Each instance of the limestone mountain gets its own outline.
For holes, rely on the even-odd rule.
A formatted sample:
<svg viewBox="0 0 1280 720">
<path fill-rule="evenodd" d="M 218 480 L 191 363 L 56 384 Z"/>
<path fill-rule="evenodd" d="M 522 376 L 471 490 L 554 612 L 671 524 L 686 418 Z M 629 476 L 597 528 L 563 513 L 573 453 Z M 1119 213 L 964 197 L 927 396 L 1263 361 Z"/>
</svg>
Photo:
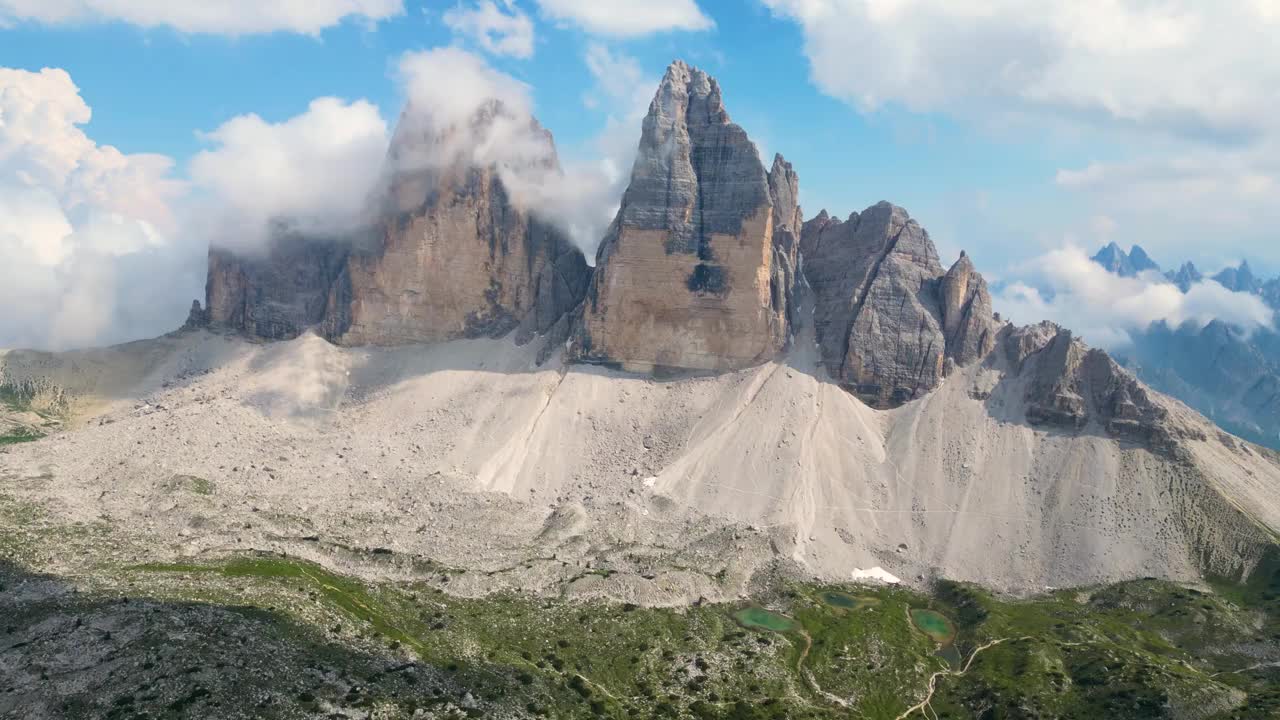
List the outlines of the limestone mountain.
<svg viewBox="0 0 1280 720">
<path fill-rule="evenodd" d="M 710 548 L 699 557 L 740 559 L 736 583 L 776 561 L 828 578 L 878 566 L 900 577 L 964 579 L 1018 592 L 1138 577 L 1248 576 L 1260 564 L 1280 526 L 1278 458 L 1212 428 L 1205 419 L 1151 389 L 1109 356 L 1050 323 L 1017 329 L 997 318 L 986 282 L 964 253 L 947 268 L 925 229 L 901 208 L 884 202 L 840 220 L 824 212 L 803 223 L 797 171 L 779 155 L 767 169 L 745 131 L 730 120 L 716 81 L 679 61 L 667 71 L 645 119 L 631 180 L 591 271 L 558 234 L 512 200 L 511 165 L 457 161 L 456 148 L 507 111 L 490 105 L 463 126 L 422 128 L 407 117 L 396 132 L 374 230 L 353 239 L 280 235 L 264 257 L 247 259 L 218 253 L 211 263 L 210 308 L 191 317 L 262 337 L 289 338 L 311 327 L 340 344 L 413 346 L 353 351 L 311 336 L 265 345 L 191 330 L 144 349 L 138 388 L 186 409 L 235 389 L 234 418 L 248 426 L 301 416 L 297 437 L 332 449 L 270 474 L 295 488 L 333 476 L 328 462 L 359 452 L 378 483 L 340 481 L 370 494 L 366 509 L 408 552 L 458 565 L 473 563 L 473 550 L 504 545 L 486 568 L 523 567 L 515 559 L 615 547 Z M 183 471 L 227 483 L 225 448 L 248 452 L 222 427 L 184 410 L 176 441 L 222 443 Z M 456 503 L 485 522 L 432 526 L 415 513 L 379 515 L 384 484 L 398 497 Z M 141 467 L 121 466 L 104 424 L 92 440 L 67 451 L 86 468 L 108 468 L 114 483 L 148 477 Z M 652 592 L 652 557 L 608 551 L 622 592 Z M 726 592 L 706 584 L 715 572 L 672 575 L 663 592 L 679 598 Z M 551 138 L 534 125 L 525 127 L 545 148 L 530 155 L 535 171 L 554 172 Z M 335 501 L 318 522 L 347 538 L 348 504 Z M 27 362 L 7 361 L 10 377 L 48 374 L 56 361 Z M 232 461 L 240 469 L 280 453 L 263 444 Z M 1154 265 L 1145 253 L 1113 251 L 1121 269 Z M 171 438 L 149 420 L 132 431 L 162 446 Z M 669 368 L 705 371 L 658 382 L 642 375 Z M 135 349 L 114 350 L 93 363 L 114 366 Z M 296 492 L 272 498 L 306 516 Z M 550 341 L 535 350 L 517 341 L 537 331 Z M 549 572 L 582 573 L 558 562 Z M 67 371 L 91 366 L 77 357 Z"/>
<path fill-rule="evenodd" d="M 211 249 L 206 309 L 211 323 L 271 339 L 291 338 L 312 327 L 334 342 L 352 345 L 392 345 L 481 336 L 499 336 L 521 327 L 524 336 L 549 332 L 580 301 L 590 273 L 583 258 L 562 232 L 515 203 L 502 173 L 508 169 L 495 163 L 477 164 L 465 153 L 454 152 L 458 136 L 481 137 L 496 122 L 533 124 L 529 133 L 543 144 L 538 156 L 550 172 L 558 171 L 552 137 L 531 119 L 516 117 L 498 102 L 484 104 L 460 126 L 438 127 L 425 123 L 411 108 L 402 115 L 389 151 L 385 183 L 375 200 L 374 220 L 369 228 L 350 237 L 322 238 L 277 231 L 264 254 L 256 256 Z"/>
<path fill-rule="evenodd" d="M 875 406 L 897 405 L 933 390 L 954 365 L 966 365 L 981 358 L 994 347 L 996 329 L 989 290 L 967 256 L 963 255 L 949 271 L 944 270 L 928 233 L 901 208 L 882 202 L 843 221 L 831 217 L 824 211 L 804 225 L 801 242 L 804 271 L 815 300 L 814 325 L 824 364 L 831 375 L 851 387 L 857 395 Z"/>
<path fill-rule="evenodd" d="M 799 179 L 780 158 L 770 175 L 745 131 L 729 119 L 718 83 L 702 71 L 678 61 L 669 67 L 644 119 L 638 154 L 618 214 L 601 244 L 574 351 L 579 360 L 617 364 L 640 372 L 662 367 L 713 370 L 741 368 L 769 360 L 781 352 L 788 338 L 786 297 L 793 270 L 775 267 L 775 262 L 790 263 L 799 214 L 795 203 Z"/>
</svg>

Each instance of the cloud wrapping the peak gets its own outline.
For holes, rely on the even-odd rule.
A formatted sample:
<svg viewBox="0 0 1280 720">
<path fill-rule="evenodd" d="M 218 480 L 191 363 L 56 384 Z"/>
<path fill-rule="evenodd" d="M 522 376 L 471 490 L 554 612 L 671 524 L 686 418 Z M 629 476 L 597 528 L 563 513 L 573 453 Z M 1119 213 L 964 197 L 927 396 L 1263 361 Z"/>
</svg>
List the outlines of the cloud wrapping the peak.
<svg viewBox="0 0 1280 720">
<path fill-rule="evenodd" d="M 454 33 L 466 37 L 491 54 L 509 56 L 521 59 L 530 59 L 534 53 L 535 35 L 533 21 L 510 0 L 502 0 L 501 6 L 493 0 L 481 0 L 470 6 L 460 4 L 444 13 L 443 21 Z"/>
<path fill-rule="evenodd" d="M 34 22 L 57 25 L 102 22 L 122 22 L 146 28 L 169 27 L 180 32 L 200 34 L 248 35 L 282 31 L 313 35 L 349 19 L 370 22 L 385 20 L 404 13 L 403 0 L 182 0 L 0 0 L 0 27 L 19 22 Z"/>
<path fill-rule="evenodd" d="M 631 148 L 618 159 L 613 145 L 597 140 L 589 150 L 590 159 L 561 162 L 550 134 L 534 119 L 531 87 L 489 65 L 482 57 L 458 48 L 451 47 L 406 54 L 399 63 L 399 73 L 407 99 L 407 108 L 392 144 L 397 171 L 410 173 L 462 163 L 477 167 L 496 167 L 516 206 L 563 230 L 590 260 L 617 206 L 623 180 L 633 154 L 638 118 L 631 129 Z M 420 196 L 402 199 L 410 203 L 421 203 Z M 628 163 L 626 171 L 619 169 L 619 162 Z"/>
<path fill-rule="evenodd" d="M 203 205 L 197 210 L 198 224 L 212 244 L 242 251 L 264 248 L 272 222 L 283 222 L 298 230 L 337 236 L 367 222 L 371 196 L 381 175 L 388 142 L 388 129 L 377 107 L 366 101 L 346 102 L 336 98 L 320 98 L 311 102 L 305 112 L 278 123 L 270 123 L 253 114 L 237 116 L 202 137 L 214 146 L 197 154 L 190 163 L 191 180 L 205 193 Z"/>
<path fill-rule="evenodd" d="M 640 2 L 629 0 L 536 0 L 542 14 L 555 21 L 576 26 L 591 34 L 621 37 L 637 37 L 665 31 L 699 31 L 711 29 L 715 24 L 701 9 L 694 0 L 647 0 Z"/>
<path fill-rule="evenodd" d="M 995 296 L 995 309 L 1020 326 L 1048 319 L 1074 331 L 1094 345 L 1110 349 L 1122 348 L 1131 343 L 1132 335 L 1162 321 L 1175 328 L 1188 322 L 1200 328 L 1216 318 L 1249 331 L 1272 326 L 1274 313 L 1261 299 L 1251 294 L 1233 292 L 1213 281 L 1197 282 L 1185 294 L 1157 274 L 1149 273 L 1131 279 L 1112 274 L 1096 263 L 1079 247 L 1067 244 L 1017 268 L 1023 280 L 1009 284 Z"/>
</svg>

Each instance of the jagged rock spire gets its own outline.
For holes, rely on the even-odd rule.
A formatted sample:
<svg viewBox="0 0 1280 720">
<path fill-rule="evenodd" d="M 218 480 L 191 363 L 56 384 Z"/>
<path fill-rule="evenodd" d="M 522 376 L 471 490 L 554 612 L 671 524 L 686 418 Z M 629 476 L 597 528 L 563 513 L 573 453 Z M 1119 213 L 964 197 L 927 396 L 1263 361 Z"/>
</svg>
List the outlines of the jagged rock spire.
<svg viewBox="0 0 1280 720">
<path fill-rule="evenodd" d="M 669 67 L 644 119 L 640 145 L 629 185 L 613 225 L 601 246 L 574 353 L 579 359 L 615 363 L 640 371 L 661 367 L 725 369 L 747 366 L 774 357 L 784 346 L 788 337 L 787 300 L 792 271 L 775 267 L 794 253 L 786 247 L 775 253 L 775 236 L 779 228 L 796 228 L 798 211 L 794 204 L 799 181 L 785 161 L 777 158 L 772 184 L 754 144 L 726 112 L 718 83 L 704 72 L 677 60 Z M 776 212 L 774 199 L 788 206 Z"/>
</svg>

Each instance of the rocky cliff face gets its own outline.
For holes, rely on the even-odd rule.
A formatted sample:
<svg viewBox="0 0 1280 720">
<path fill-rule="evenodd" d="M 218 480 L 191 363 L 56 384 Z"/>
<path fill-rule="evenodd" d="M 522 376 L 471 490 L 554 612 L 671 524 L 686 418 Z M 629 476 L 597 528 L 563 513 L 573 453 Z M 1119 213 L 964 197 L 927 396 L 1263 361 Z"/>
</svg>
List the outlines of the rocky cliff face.
<svg viewBox="0 0 1280 720">
<path fill-rule="evenodd" d="M 324 321 L 331 287 L 344 266 L 349 250 L 348 243 L 342 239 L 309 238 L 282 229 L 277 231 L 265 254 L 247 256 L 216 248 L 210 249 L 206 297 L 207 320 L 211 325 L 233 328 L 253 336 L 269 339 L 291 339 Z"/>
<path fill-rule="evenodd" d="M 987 285 L 964 255 L 949 272 L 943 269 L 929 235 L 901 208 L 882 202 L 841 222 L 824 212 L 804 225 L 801 241 L 804 272 L 815 299 L 814 326 L 823 361 L 829 372 L 869 403 L 880 407 L 900 404 L 935 388 L 953 364 L 968 364 L 984 356 L 993 348 L 995 327 Z"/>
<path fill-rule="evenodd" d="M 292 338 L 309 328 L 317 328 L 332 341 L 353 345 L 391 345 L 505 334 L 519 327 L 522 338 L 554 329 L 567 333 L 561 320 L 582 298 L 590 272 L 583 258 L 562 233 L 514 204 L 498 167 L 472 165 L 464 155 L 445 155 L 442 149 L 452 143 L 460 128 L 426 128 L 412 112 L 403 116 L 389 152 L 388 179 L 375 227 L 357 237 L 326 240 L 279 234 L 263 257 L 245 257 L 212 249 L 206 298 L 210 323 L 273 339 Z M 491 102 L 474 115 L 467 130 L 474 135 L 496 121 L 515 122 L 501 105 Z M 545 152 L 535 154 L 554 164 L 555 151 L 549 133 L 537 127 L 531 135 L 543 138 Z"/>
<path fill-rule="evenodd" d="M 455 127 L 442 131 L 417 124 L 409 114 L 400 123 L 391 148 L 392 175 L 388 207 L 369 247 L 352 252 L 334 293 L 331 335 L 346 345 L 387 345 L 442 341 L 462 337 L 501 336 L 524 324 L 526 331 L 544 333 L 581 300 L 588 274 L 584 259 L 561 232 L 514 205 L 498 166 L 478 167 L 448 156 L 442 164 L 439 150 L 454 143 Z M 501 104 L 489 103 L 472 118 L 468 137 L 485 137 L 485 128 L 497 122 L 533 124 L 528 134 L 543 147 L 530 155 L 540 162 L 554 162 L 555 150 L 551 135 L 534 121 L 512 116 Z"/>
<path fill-rule="evenodd" d="M 745 130 L 729 120 L 717 81 L 679 61 L 670 66 L 644 120 L 639 152 L 619 212 L 602 243 L 574 349 L 577 359 L 617 364 L 640 372 L 662 367 L 715 370 L 745 367 L 775 357 L 787 341 L 787 268 L 775 268 L 775 261 L 791 256 L 786 246 L 775 248 L 775 234 L 781 226 L 797 227 L 796 176 L 784 162 L 776 162 L 772 182 Z M 775 209 L 775 198 L 787 207 Z"/>
</svg>

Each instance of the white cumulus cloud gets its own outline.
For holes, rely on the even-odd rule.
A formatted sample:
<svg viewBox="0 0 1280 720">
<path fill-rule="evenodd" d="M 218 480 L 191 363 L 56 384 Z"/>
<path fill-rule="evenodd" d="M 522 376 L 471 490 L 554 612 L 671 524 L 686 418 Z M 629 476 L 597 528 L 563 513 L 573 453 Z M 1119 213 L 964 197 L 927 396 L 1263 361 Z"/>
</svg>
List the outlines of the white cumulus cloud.
<svg viewBox="0 0 1280 720">
<path fill-rule="evenodd" d="M 501 5 L 493 0 L 481 0 L 473 5 L 459 5 L 445 12 L 442 20 L 454 33 L 468 38 L 489 53 L 525 59 L 531 58 L 534 53 L 535 35 L 533 21 L 510 0 L 502 0 Z"/>
<path fill-rule="evenodd" d="M 80 129 L 92 115 L 68 73 L 49 68 L 38 72 L 0 68 L 0 259 L 0 346 L 58 348 L 115 342 L 163 333 L 179 326 L 191 301 L 202 294 L 204 247 L 178 231 L 172 204 L 185 192 L 185 185 L 171 175 L 172 162 L 164 156 L 123 153 L 114 147 L 97 144 Z"/>
<path fill-rule="evenodd" d="M 274 124 L 252 114 L 235 117 L 202 137 L 213 146 L 192 158 L 189 171 L 193 183 L 204 193 L 197 223 L 214 244 L 244 251 L 263 247 L 273 224 L 279 222 L 304 231 L 341 234 L 365 223 L 371 195 L 380 179 L 388 142 L 388 128 L 377 107 L 366 101 L 347 102 L 333 97 L 313 100 L 304 113 Z"/>
<path fill-rule="evenodd" d="M 185 33 L 239 35 L 267 33 L 281 31 L 315 35 L 346 20 L 378 22 L 404 13 L 402 0 L 0 0 L 0 26 L 22 22 L 34 22 L 59 25 L 99 22 L 122 22 L 146 28 L 168 27 Z"/>
<path fill-rule="evenodd" d="M 589 33 L 621 37 L 637 37 L 665 31 L 702 31 L 714 27 L 714 23 L 701 9 L 694 0 L 647 0 L 640 2 L 629 0 L 536 0 L 543 15 L 553 20 L 579 27 Z"/>
<path fill-rule="evenodd" d="M 1111 349 L 1124 347 L 1131 342 L 1131 333 L 1143 331 L 1154 323 L 1163 321 L 1174 327 L 1189 323 L 1200 327 L 1217 318 L 1249 331 L 1272 326 L 1274 312 L 1252 294 L 1233 292 L 1211 280 L 1193 285 L 1186 294 L 1154 273 L 1128 279 L 1111 273 L 1096 263 L 1078 246 L 1068 245 L 1022 265 L 1018 270 L 1023 280 L 1009 284 L 995 296 L 995 309 L 1019 325 L 1050 320 L 1075 331 L 1093 345 Z"/>
<path fill-rule="evenodd" d="M 1270 263 L 1280 263 L 1280 245 L 1263 238 L 1280 219 L 1280 119 L 1274 108 L 1275 89 L 1280 82 L 1280 5 L 1274 0 L 1072 0 L 760 0 L 778 16 L 795 22 L 802 30 L 813 82 L 820 90 L 866 113 L 889 107 L 947 114 L 987 128 L 1025 128 L 1036 143 L 1053 129 L 1104 155 L 1063 168 L 1057 175 L 1057 188 L 1076 194 L 1089 213 L 1108 215 L 1159 253 L 1208 261 L 1204 239 L 1230 236 L 1252 245 L 1248 252 Z"/>
</svg>

